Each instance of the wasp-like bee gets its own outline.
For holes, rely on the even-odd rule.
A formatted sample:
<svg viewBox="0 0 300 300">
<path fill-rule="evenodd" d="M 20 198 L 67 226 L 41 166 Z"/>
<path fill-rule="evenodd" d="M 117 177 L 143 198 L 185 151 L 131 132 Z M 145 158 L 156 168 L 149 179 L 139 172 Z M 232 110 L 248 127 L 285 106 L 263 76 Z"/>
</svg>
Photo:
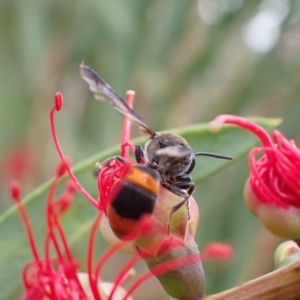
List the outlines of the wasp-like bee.
<svg viewBox="0 0 300 300">
<path fill-rule="evenodd" d="M 190 174 L 195 167 L 195 156 L 209 156 L 224 159 L 232 159 L 231 157 L 207 152 L 196 152 L 195 154 L 185 139 L 175 134 L 167 133 L 158 133 L 151 129 L 126 103 L 95 71 L 82 63 L 80 67 L 82 77 L 88 84 L 96 99 L 103 100 L 109 100 L 114 108 L 117 111 L 141 127 L 149 136 L 149 140 L 145 145 L 144 149 L 139 145 L 135 145 L 135 156 L 137 164 L 144 164 L 153 170 L 158 171 L 160 184 L 165 188 L 177 195 L 183 198 L 183 201 L 175 205 L 172 209 L 173 212 L 180 208 L 188 199 L 193 192 L 196 184 L 191 180 Z M 105 165 L 112 159 L 118 159 L 122 161 L 123 157 L 113 157 L 103 164 Z"/>
</svg>

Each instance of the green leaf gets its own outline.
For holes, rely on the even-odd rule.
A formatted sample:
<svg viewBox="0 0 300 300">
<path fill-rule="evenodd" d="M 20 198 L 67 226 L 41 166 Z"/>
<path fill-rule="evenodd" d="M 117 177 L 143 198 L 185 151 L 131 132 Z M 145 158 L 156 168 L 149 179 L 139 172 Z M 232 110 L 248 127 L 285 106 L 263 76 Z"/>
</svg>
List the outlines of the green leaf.
<svg viewBox="0 0 300 300">
<path fill-rule="evenodd" d="M 217 133 L 211 131 L 209 124 L 199 124 L 171 131 L 187 139 L 194 151 L 208 151 L 223 154 L 230 155 L 235 159 L 232 161 L 222 160 L 205 157 L 198 157 L 195 169 L 191 175 L 196 183 L 204 180 L 224 168 L 234 163 L 247 153 L 251 148 L 258 144 L 258 140 L 251 134 L 233 126 L 225 126 Z M 1 215 L 0 219 L 0 299 L 15 299 L 16 294 L 21 287 L 21 272 L 25 264 L 32 260 L 25 232 L 15 205 Z M 62 222 L 71 248 L 88 235 L 96 210 L 79 194 L 70 209 L 62 218 Z M 34 227 L 34 232 L 38 248 L 42 250 L 45 227 L 45 221 L 44 212 L 45 201 L 49 186 L 51 181 L 48 181 L 24 198 L 24 204 L 29 215 L 31 223 Z M 74 167 L 74 171 L 79 180 L 86 189 L 95 197 L 97 196 L 97 187 L 96 180 L 93 174 L 95 161 L 101 162 L 106 158 L 118 154 L 120 147 L 114 147 L 90 158 Z M 281 122 L 277 119 L 270 119 L 256 118 L 254 120 L 268 130 L 271 130 Z M 146 138 L 140 138 L 133 140 L 133 144 L 144 144 Z M 103 250 L 106 245 L 102 245 Z"/>
</svg>

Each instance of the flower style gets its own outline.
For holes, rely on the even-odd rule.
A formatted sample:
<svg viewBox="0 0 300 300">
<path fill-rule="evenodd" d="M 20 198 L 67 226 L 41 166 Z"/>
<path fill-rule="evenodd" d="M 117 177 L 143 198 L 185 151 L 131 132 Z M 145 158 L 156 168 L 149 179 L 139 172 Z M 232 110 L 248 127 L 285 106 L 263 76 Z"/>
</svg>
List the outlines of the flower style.
<svg viewBox="0 0 300 300">
<path fill-rule="evenodd" d="M 250 174 L 247 182 L 245 186 L 244 194 L 246 202 L 251 212 L 259 218 L 268 230 L 269 229 L 275 235 L 289 239 L 300 240 L 300 151 L 293 140 L 288 140 L 278 131 L 274 131 L 271 138 L 265 130 L 257 124 L 243 118 L 231 115 L 219 115 L 212 123 L 215 128 L 220 128 L 224 123 L 237 125 L 255 134 L 260 140 L 263 146 L 251 150 L 249 154 Z M 257 154 L 261 154 L 260 158 L 256 158 Z"/>
</svg>

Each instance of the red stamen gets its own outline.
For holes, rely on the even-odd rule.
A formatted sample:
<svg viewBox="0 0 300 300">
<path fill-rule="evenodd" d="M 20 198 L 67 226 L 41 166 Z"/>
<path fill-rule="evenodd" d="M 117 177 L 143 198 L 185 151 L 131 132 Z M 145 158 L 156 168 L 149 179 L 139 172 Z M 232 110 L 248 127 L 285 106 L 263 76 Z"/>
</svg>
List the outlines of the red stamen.
<svg viewBox="0 0 300 300">
<path fill-rule="evenodd" d="M 16 181 L 12 181 L 10 184 L 10 196 L 15 202 L 19 202 L 20 201 L 21 193 L 21 188 L 20 184 Z"/>
<path fill-rule="evenodd" d="M 109 296 L 108 300 L 112 300 L 113 298 L 113 296 L 117 289 L 117 287 L 121 285 L 126 279 L 129 272 L 133 267 L 137 263 L 141 260 L 141 258 L 137 253 L 135 254 L 134 254 L 133 258 L 128 261 L 125 265 L 120 271 L 114 281 L 114 286 Z"/>
<path fill-rule="evenodd" d="M 67 171 L 69 175 L 78 189 L 85 197 L 88 201 L 98 209 L 99 209 L 99 204 L 83 187 L 79 182 L 68 164 L 67 158 L 65 156 L 60 146 L 56 133 L 54 118 L 54 114 L 56 110 L 56 106 L 51 110 L 50 115 L 50 120 L 52 136 L 58 153 L 62 161 L 65 165 Z M 59 94 L 61 98 L 62 100 L 62 95 L 60 94 Z"/>
<path fill-rule="evenodd" d="M 50 241 L 54 245 L 55 251 L 61 261 L 63 261 L 63 257 L 59 247 L 58 242 L 55 237 L 54 230 L 56 222 L 56 216 L 52 206 L 52 201 L 54 197 L 54 194 L 57 188 L 58 184 L 58 180 L 56 179 L 51 185 L 49 189 L 49 192 L 47 196 L 46 205 L 46 210 L 45 214 L 46 218 L 48 232 L 46 236 L 45 249 L 44 249 L 46 257 L 46 259 L 49 265 L 51 264 L 50 261 L 51 261 L 50 256 Z"/>
<path fill-rule="evenodd" d="M 134 147 L 130 142 L 131 122 L 129 118 L 125 117 L 124 120 L 122 133 L 121 148 L 121 156 L 125 158 L 127 160 L 129 160 L 129 154 L 127 144 L 132 150 L 132 146 L 134 150 Z M 134 99 L 135 95 L 134 91 L 127 91 L 126 96 L 126 101 L 127 105 L 131 108 L 133 108 Z"/>
<path fill-rule="evenodd" d="M 62 107 L 63 103 L 63 98 L 61 93 L 57 92 L 55 95 L 55 109 L 58 111 L 60 111 Z"/>
<path fill-rule="evenodd" d="M 287 152 L 295 159 L 297 164 L 300 164 L 300 151 L 295 144 L 296 143 L 292 140 L 288 141 L 279 131 L 275 130 L 273 133 L 273 141 L 284 149 L 289 151 Z"/>
<path fill-rule="evenodd" d="M 72 203 L 73 198 L 73 194 L 69 193 L 71 192 L 66 191 L 66 192 L 52 204 L 52 206 L 54 210 L 56 215 L 59 216 L 65 212 L 69 209 Z"/>
<path fill-rule="evenodd" d="M 248 120 L 238 117 L 230 115 L 220 115 L 212 123 L 218 127 L 225 123 L 237 125 L 245 129 L 250 131 L 260 138 L 264 147 L 252 149 L 249 154 L 249 162 L 251 170 L 249 180 L 252 189 L 258 200 L 264 203 L 274 204 L 284 209 L 288 209 L 290 205 L 300 208 L 300 203 L 299 199 L 300 193 L 300 151 L 296 146 L 294 141 L 288 141 L 279 131 L 274 131 L 273 136 L 273 143 L 270 137 L 264 129 L 258 125 Z M 256 155 L 261 153 L 266 155 L 256 161 Z"/>
<path fill-rule="evenodd" d="M 126 277 L 128 273 L 134 266 L 137 262 L 138 263 L 142 258 L 145 259 L 149 256 L 146 253 L 151 253 L 158 248 L 158 245 L 160 247 L 160 251 L 166 251 L 171 247 L 172 247 L 172 251 L 176 251 L 182 245 L 178 246 L 178 241 L 171 238 L 168 243 L 164 244 L 164 249 L 161 247 L 160 242 L 156 244 L 150 246 L 145 249 L 144 248 L 145 253 L 143 252 L 139 251 L 139 253 L 134 254 L 133 258 L 128 261 L 119 273 L 115 280 L 114 281 L 114 286 L 112 290 L 108 300 L 112 300 L 115 292 L 118 286 L 123 282 Z M 142 284 L 142 282 L 153 276 L 153 272 L 148 272 L 144 280 L 142 280 L 140 284 L 133 289 L 139 288 L 137 287 Z M 126 294 L 126 298 L 129 297 L 130 293 Z M 162 272 L 156 275 L 158 275 L 164 273 L 163 269 Z M 174 260 L 173 260 L 169 262 L 174 262 Z"/>
<path fill-rule="evenodd" d="M 15 200 L 18 209 L 22 220 L 25 227 L 25 230 L 32 254 L 36 262 L 36 263 L 40 264 L 40 259 L 33 234 L 33 230 L 27 213 L 21 201 L 20 196 L 20 189 L 17 185 L 16 183 L 12 183 L 11 187 L 12 185 L 11 195 L 16 197 L 12 199 Z"/>
<path fill-rule="evenodd" d="M 286 158 L 277 147 L 273 147 L 273 152 L 277 158 L 273 163 L 270 163 L 266 157 L 262 157 L 257 162 L 254 157 L 259 153 L 265 151 L 265 148 L 257 148 L 250 151 L 249 156 L 250 170 L 251 168 L 250 179 L 250 183 L 253 191 L 260 201 L 267 203 L 272 203 L 277 205 L 286 210 L 291 205 L 298 207 L 300 207 L 299 198 L 299 185 L 292 167 L 290 170 L 287 165 Z"/>
<path fill-rule="evenodd" d="M 51 186 L 50 186 L 46 204 L 46 214 L 49 233 L 49 234 L 54 245 L 59 258 L 62 259 L 62 254 L 60 253 L 65 253 L 69 262 L 73 261 L 73 260 L 65 235 L 59 222 L 58 223 L 58 218 L 56 214 L 55 205 L 56 202 L 53 202 L 54 196 L 55 191 L 56 191 L 59 181 L 60 180 L 56 179 Z M 60 251 L 58 242 L 57 238 L 59 237 L 61 241 L 63 246 L 63 250 L 61 251 Z M 54 232 L 55 228 L 58 232 L 58 237 L 56 237 Z M 49 249 L 48 247 L 47 251 L 45 248 L 45 253 L 47 253 Z"/>
<path fill-rule="evenodd" d="M 219 115 L 219 116 L 215 118 L 212 122 L 213 126 L 217 128 L 218 129 L 224 124 L 233 124 L 241 127 L 251 132 L 257 136 L 261 141 L 265 148 L 266 147 L 272 147 L 273 143 L 267 131 L 257 124 L 241 117 L 236 116 L 232 115 Z M 272 154 L 265 153 L 269 156 L 269 159 L 273 159 L 273 158 Z"/>
<path fill-rule="evenodd" d="M 274 185 L 277 181 L 280 186 L 277 187 L 284 192 L 284 198 L 289 198 L 288 202 L 292 201 L 299 202 L 300 191 L 299 189 L 300 183 L 299 179 L 297 175 L 299 172 L 292 163 L 293 162 L 289 161 L 285 155 L 277 149 L 274 152 L 277 157 L 276 163 L 274 166 L 274 172 L 273 181 Z"/>
<path fill-rule="evenodd" d="M 26 290 L 28 290 L 30 288 L 31 284 L 27 279 L 27 273 L 30 267 L 30 265 L 28 264 L 24 266 L 22 273 L 22 278 L 25 289 Z"/>
<path fill-rule="evenodd" d="M 77 276 L 77 269 L 78 265 L 73 259 L 66 238 L 65 234 L 59 222 L 58 217 L 62 211 L 63 202 L 66 197 L 70 199 L 72 195 L 68 190 L 56 201 L 54 201 L 55 192 L 60 180 L 57 177 L 50 186 L 46 202 L 46 218 L 47 232 L 44 242 L 45 254 L 45 258 L 41 259 L 39 256 L 33 235 L 32 228 L 26 211 L 22 205 L 20 197 L 20 187 L 15 182 L 11 186 L 11 193 L 17 205 L 26 230 L 29 243 L 34 259 L 34 261 L 26 265 L 23 270 L 22 276 L 26 292 L 24 298 L 29 300 L 34 299 L 41 299 L 62 300 L 69 299 L 86 300 L 88 299 L 84 292 Z M 58 257 L 53 259 L 50 256 L 50 245 L 54 245 L 55 255 Z M 57 212 L 59 207 L 61 210 Z"/>
<path fill-rule="evenodd" d="M 100 221 L 102 217 L 102 213 L 100 211 L 100 213 L 97 217 L 91 229 L 91 232 L 88 245 L 87 265 L 87 270 L 89 279 L 90 287 L 92 291 L 95 300 L 101 300 L 100 294 L 99 294 L 97 285 L 98 279 L 98 277 L 94 276 L 93 271 L 92 265 L 93 263 L 93 252 L 96 234 L 99 226 Z"/>
<path fill-rule="evenodd" d="M 133 294 L 136 289 L 144 282 L 152 277 L 153 275 L 157 277 L 158 276 L 172 270 L 172 269 L 177 268 L 191 264 L 191 265 L 195 263 L 195 261 L 199 261 L 199 254 L 193 254 L 183 257 L 176 258 L 156 266 L 149 271 L 139 277 L 129 289 L 128 289 L 126 294 L 123 300 L 126 300 L 129 296 Z"/>
<path fill-rule="evenodd" d="M 114 194 L 111 193 L 112 188 L 117 180 L 125 176 L 126 172 L 130 169 L 130 164 L 124 164 L 118 161 L 119 160 L 114 160 L 108 165 L 99 171 L 98 179 L 99 199 L 98 199 L 101 209 L 105 212 L 106 212 L 108 204 L 115 198 L 115 195 L 117 191 L 117 189 L 114 190 Z"/>
<path fill-rule="evenodd" d="M 152 221 L 151 217 L 145 215 L 145 216 L 140 219 L 139 224 L 136 228 L 125 237 L 124 236 L 124 240 L 120 241 L 112 247 L 106 250 L 101 257 L 96 265 L 95 272 L 95 277 L 100 277 L 99 273 L 102 269 L 105 263 L 114 253 L 118 251 L 135 238 L 148 230 L 152 223 Z"/>
<path fill-rule="evenodd" d="M 272 192 L 266 183 L 263 179 L 265 173 L 263 173 L 264 171 L 264 163 L 268 163 L 266 157 L 262 157 L 258 162 L 255 160 L 255 156 L 260 153 L 264 151 L 264 148 L 255 148 L 257 149 L 252 149 L 249 154 L 249 162 L 251 171 L 250 176 L 250 183 L 254 193 L 262 202 L 267 202 L 277 204 L 277 205 L 286 207 L 279 197 L 277 197 L 277 195 L 273 193 Z"/>
<path fill-rule="evenodd" d="M 213 259 L 219 259 L 226 260 L 231 259 L 234 253 L 233 249 L 230 245 L 222 243 L 218 243 L 214 242 L 215 243 L 210 243 L 206 245 L 206 246 L 200 255 L 202 261 Z"/>
<path fill-rule="evenodd" d="M 74 181 L 68 181 L 66 187 L 66 188 L 69 193 L 74 194 L 77 192 L 77 186 L 72 182 Z"/>
<path fill-rule="evenodd" d="M 66 173 L 67 169 L 67 168 L 65 161 L 61 161 L 59 165 L 58 165 L 56 169 L 55 174 L 56 177 L 60 177 L 64 175 Z M 69 165 L 69 161 L 67 164 L 68 165 Z"/>
</svg>

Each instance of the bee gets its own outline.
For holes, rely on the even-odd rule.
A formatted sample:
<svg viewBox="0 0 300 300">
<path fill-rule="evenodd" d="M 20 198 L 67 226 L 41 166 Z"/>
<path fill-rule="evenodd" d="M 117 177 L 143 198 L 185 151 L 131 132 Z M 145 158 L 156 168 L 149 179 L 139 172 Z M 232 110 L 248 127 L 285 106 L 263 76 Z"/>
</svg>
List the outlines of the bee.
<svg viewBox="0 0 300 300">
<path fill-rule="evenodd" d="M 156 201 L 159 191 L 160 181 L 158 172 L 143 164 L 129 164 L 120 156 L 107 159 L 103 163 L 95 165 L 100 169 L 101 169 L 108 165 L 112 160 L 116 159 L 125 165 L 125 171 L 122 175 L 113 185 L 110 191 L 109 198 L 113 200 L 109 202 L 106 211 L 110 226 L 115 235 L 119 238 L 123 240 L 127 239 L 127 234 L 131 232 L 137 225 L 137 223 L 142 216 L 146 214 L 151 215 L 154 211 L 156 205 Z"/>
<path fill-rule="evenodd" d="M 132 167 L 140 177 L 135 177 L 133 181 L 125 177 L 123 180 L 127 185 L 126 190 L 130 190 L 131 194 L 136 194 L 136 197 L 140 197 L 137 192 L 146 189 L 149 196 L 141 197 L 140 202 L 146 204 L 148 200 L 153 211 L 155 203 L 153 195 L 150 196 L 149 190 L 142 182 L 144 177 L 152 176 L 154 180 L 168 190 L 184 199 L 172 207 L 172 214 L 188 201 L 195 188 L 195 184 L 190 175 L 195 166 L 196 156 L 208 156 L 223 159 L 231 160 L 233 157 L 207 152 L 198 152 L 194 153 L 186 140 L 178 135 L 170 133 L 157 133 L 146 124 L 106 82 L 91 68 L 81 63 L 80 69 L 82 78 L 88 83 L 90 89 L 94 94 L 96 99 L 109 101 L 115 110 L 138 125 L 149 135 L 149 139 L 146 143 L 144 149 L 139 145 L 135 145 L 135 157 L 137 164 Z M 130 200 L 135 197 L 129 197 L 123 188 L 118 192 L 123 195 L 123 199 L 119 194 L 116 203 L 122 200 L 131 208 Z M 101 168 L 109 163 L 111 160 L 116 159 L 125 163 L 124 158 L 120 156 L 116 156 L 109 159 L 99 166 Z M 157 197 L 157 189 L 151 190 Z M 116 213 L 120 214 L 120 211 Z"/>
</svg>

